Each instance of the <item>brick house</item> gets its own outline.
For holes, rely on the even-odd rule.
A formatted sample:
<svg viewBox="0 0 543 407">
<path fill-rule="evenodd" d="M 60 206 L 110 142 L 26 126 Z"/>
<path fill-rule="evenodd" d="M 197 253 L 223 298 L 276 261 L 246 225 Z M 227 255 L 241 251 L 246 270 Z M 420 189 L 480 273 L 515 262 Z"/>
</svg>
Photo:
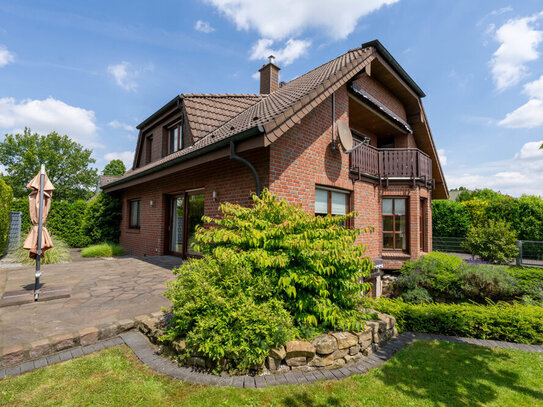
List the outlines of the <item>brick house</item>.
<svg viewBox="0 0 543 407">
<path fill-rule="evenodd" d="M 430 200 L 447 198 L 447 188 L 421 99 L 425 94 L 378 41 L 372 41 L 348 52 L 287 83 L 279 82 L 279 68 L 272 61 L 261 67 L 260 94 L 180 94 L 140 124 L 133 166 L 126 174 L 102 186 L 103 191 L 121 196 L 123 212 L 120 242 L 128 253 L 141 256 L 173 254 L 185 257 L 195 254 L 190 244 L 201 215 L 217 216 L 219 203 L 228 201 L 250 206 L 252 193 L 263 187 L 317 215 L 359 212 L 353 227 L 374 226 L 374 232 L 362 235 L 359 242 L 368 246 L 366 253 L 385 269 L 398 269 L 406 259 L 418 257 L 432 248 Z M 354 150 L 346 153 L 350 139 Z"/>
</svg>

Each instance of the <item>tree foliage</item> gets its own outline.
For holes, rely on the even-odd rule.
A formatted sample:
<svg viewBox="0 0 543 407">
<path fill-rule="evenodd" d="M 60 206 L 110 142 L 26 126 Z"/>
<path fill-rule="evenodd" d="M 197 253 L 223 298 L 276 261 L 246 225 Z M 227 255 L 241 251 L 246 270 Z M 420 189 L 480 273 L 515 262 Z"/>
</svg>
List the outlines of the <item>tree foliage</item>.
<svg viewBox="0 0 543 407">
<path fill-rule="evenodd" d="M 126 168 L 122 160 L 118 159 L 114 159 L 109 162 L 104 168 L 101 175 L 116 176 L 121 176 L 126 172 Z"/>
<path fill-rule="evenodd" d="M 5 183 L 5 181 L 0 177 L 0 257 L 4 252 L 8 242 L 10 221 L 10 212 L 13 199 L 13 192 L 11 187 Z"/>
<path fill-rule="evenodd" d="M 39 172 L 41 164 L 45 164 L 47 173 L 55 188 L 54 199 L 73 202 L 79 199 L 88 199 L 91 194 L 90 189 L 95 187 L 97 180 L 97 170 L 89 166 L 96 161 L 91 157 L 92 151 L 71 140 L 67 135 L 62 136 L 54 132 L 44 135 L 36 133 L 32 134 L 30 129 L 26 128 L 22 134 L 7 134 L 0 144 L 0 164 L 4 165 L 6 176 L 6 182 L 13 188 L 14 196 L 18 198 L 28 195 L 27 183 Z"/>
<path fill-rule="evenodd" d="M 97 196 L 92 199 L 87 205 L 82 226 L 82 234 L 88 237 L 89 241 L 94 244 L 105 242 L 115 243 L 119 241 L 121 217 L 121 203 L 119 199 L 101 191 Z"/>
</svg>

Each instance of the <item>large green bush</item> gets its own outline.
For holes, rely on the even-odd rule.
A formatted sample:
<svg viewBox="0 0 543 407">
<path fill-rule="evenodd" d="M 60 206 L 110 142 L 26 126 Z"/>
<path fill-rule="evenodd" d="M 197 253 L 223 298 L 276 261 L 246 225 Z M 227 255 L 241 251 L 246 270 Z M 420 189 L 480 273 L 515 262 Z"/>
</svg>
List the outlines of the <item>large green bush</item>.
<svg viewBox="0 0 543 407">
<path fill-rule="evenodd" d="M 496 300 L 509 300 L 519 293 L 514 280 L 509 274 L 506 267 L 495 266 L 487 264 L 478 264 L 466 263 L 456 256 L 437 252 L 433 252 L 414 261 L 409 261 L 405 263 L 400 272 L 400 276 L 394 285 L 398 296 L 409 302 L 416 303 L 437 301 L 446 302 L 472 301 L 483 302 L 487 299 Z"/>
<path fill-rule="evenodd" d="M 432 232 L 434 236 L 445 237 L 464 237 L 470 227 L 471 223 L 469 214 L 465 206 L 458 202 L 446 200 L 434 200 L 432 203 Z"/>
<path fill-rule="evenodd" d="M 105 242 L 117 243 L 119 239 L 121 214 L 121 207 L 120 200 L 105 194 L 101 193 L 88 203 L 80 200 L 73 203 L 58 201 L 53 198 L 47 220 L 47 227 L 51 234 L 56 235 L 71 247 L 84 247 L 90 244 Z M 29 214 L 28 198 L 22 198 L 13 201 L 12 210 L 22 211 L 22 235 L 26 234 L 32 226 Z"/>
<path fill-rule="evenodd" d="M 490 220 L 483 224 L 476 226 L 470 228 L 462 245 L 473 256 L 479 256 L 482 260 L 500 264 L 506 263 L 516 257 L 518 253 L 518 249 L 516 245 L 517 237 L 517 233 L 510 229 L 510 225 L 502 221 Z"/>
<path fill-rule="evenodd" d="M 510 267 L 508 271 L 513 278 L 517 289 L 518 295 L 522 296 L 523 301 L 543 306 L 543 269 L 530 267 Z"/>
<path fill-rule="evenodd" d="M 318 217 L 306 213 L 299 207 L 278 199 L 265 190 L 260 198 L 254 197 L 254 206 L 249 208 L 227 203 L 221 205 L 222 219 L 203 218 L 209 227 L 197 229 L 195 248 L 205 254 L 203 259 L 186 262 L 176 272 L 177 278 L 166 294 L 172 302 L 172 317 L 167 336 L 169 340 L 185 337 L 196 350 L 217 361 L 223 356 L 233 360 L 232 364 L 242 368 L 261 363 L 271 344 L 281 343 L 293 335 L 307 337 L 322 330 L 341 330 L 362 328 L 364 316 L 359 310 L 361 292 L 369 289 L 369 284 L 360 282 L 363 277 L 369 275 L 373 266 L 371 260 L 364 256 L 365 246 L 353 244 L 361 231 L 340 226 L 355 215 Z"/>
<path fill-rule="evenodd" d="M 90 243 L 111 242 L 115 243 L 119 241 L 121 216 L 121 203 L 119 199 L 108 194 L 101 192 L 90 201 L 87 205 L 81 230 L 84 235 L 88 237 Z"/>
<path fill-rule="evenodd" d="M 411 304 L 398 300 L 384 299 L 367 300 L 366 306 L 395 317 L 400 330 L 468 337 L 534 344 L 543 344 L 543 307 L 513 303 L 492 303 L 484 305 L 464 303 L 460 304 L 445 304 L 441 303 L 423 304 Z"/>
<path fill-rule="evenodd" d="M 13 200 L 13 192 L 11 187 L 5 183 L 5 181 L 0 177 L 0 256 L 2 256 L 6 249 L 8 241 L 9 229 L 9 225 L 11 205 Z"/>
</svg>

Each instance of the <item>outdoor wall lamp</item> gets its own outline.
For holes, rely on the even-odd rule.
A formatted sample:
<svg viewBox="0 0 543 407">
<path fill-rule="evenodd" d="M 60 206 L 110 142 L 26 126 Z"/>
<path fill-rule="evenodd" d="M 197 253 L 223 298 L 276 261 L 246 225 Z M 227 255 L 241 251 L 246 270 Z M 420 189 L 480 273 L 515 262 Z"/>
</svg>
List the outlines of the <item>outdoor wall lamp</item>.
<svg viewBox="0 0 543 407">
<path fill-rule="evenodd" d="M 212 195 L 213 200 L 216 202 L 220 201 L 219 200 L 218 195 L 216 190 L 213 190 Z"/>
<path fill-rule="evenodd" d="M 153 207 L 154 205 L 154 204 L 153 200 L 150 200 L 150 206 Z"/>
</svg>

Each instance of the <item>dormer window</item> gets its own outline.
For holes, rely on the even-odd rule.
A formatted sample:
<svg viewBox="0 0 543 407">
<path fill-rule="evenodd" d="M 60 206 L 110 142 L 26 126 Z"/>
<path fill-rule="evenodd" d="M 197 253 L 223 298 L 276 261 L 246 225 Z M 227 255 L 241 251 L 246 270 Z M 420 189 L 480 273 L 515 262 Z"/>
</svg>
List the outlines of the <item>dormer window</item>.
<svg viewBox="0 0 543 407">
<path fill-rule="evenodd" d="M 170 154 L 180 150 L 183 148 L 183 142 L 182 125 L 181 121 L 168 129 L 168 138 L 169 136 L 168 145 L 168 154 Z"/>
</svg>

